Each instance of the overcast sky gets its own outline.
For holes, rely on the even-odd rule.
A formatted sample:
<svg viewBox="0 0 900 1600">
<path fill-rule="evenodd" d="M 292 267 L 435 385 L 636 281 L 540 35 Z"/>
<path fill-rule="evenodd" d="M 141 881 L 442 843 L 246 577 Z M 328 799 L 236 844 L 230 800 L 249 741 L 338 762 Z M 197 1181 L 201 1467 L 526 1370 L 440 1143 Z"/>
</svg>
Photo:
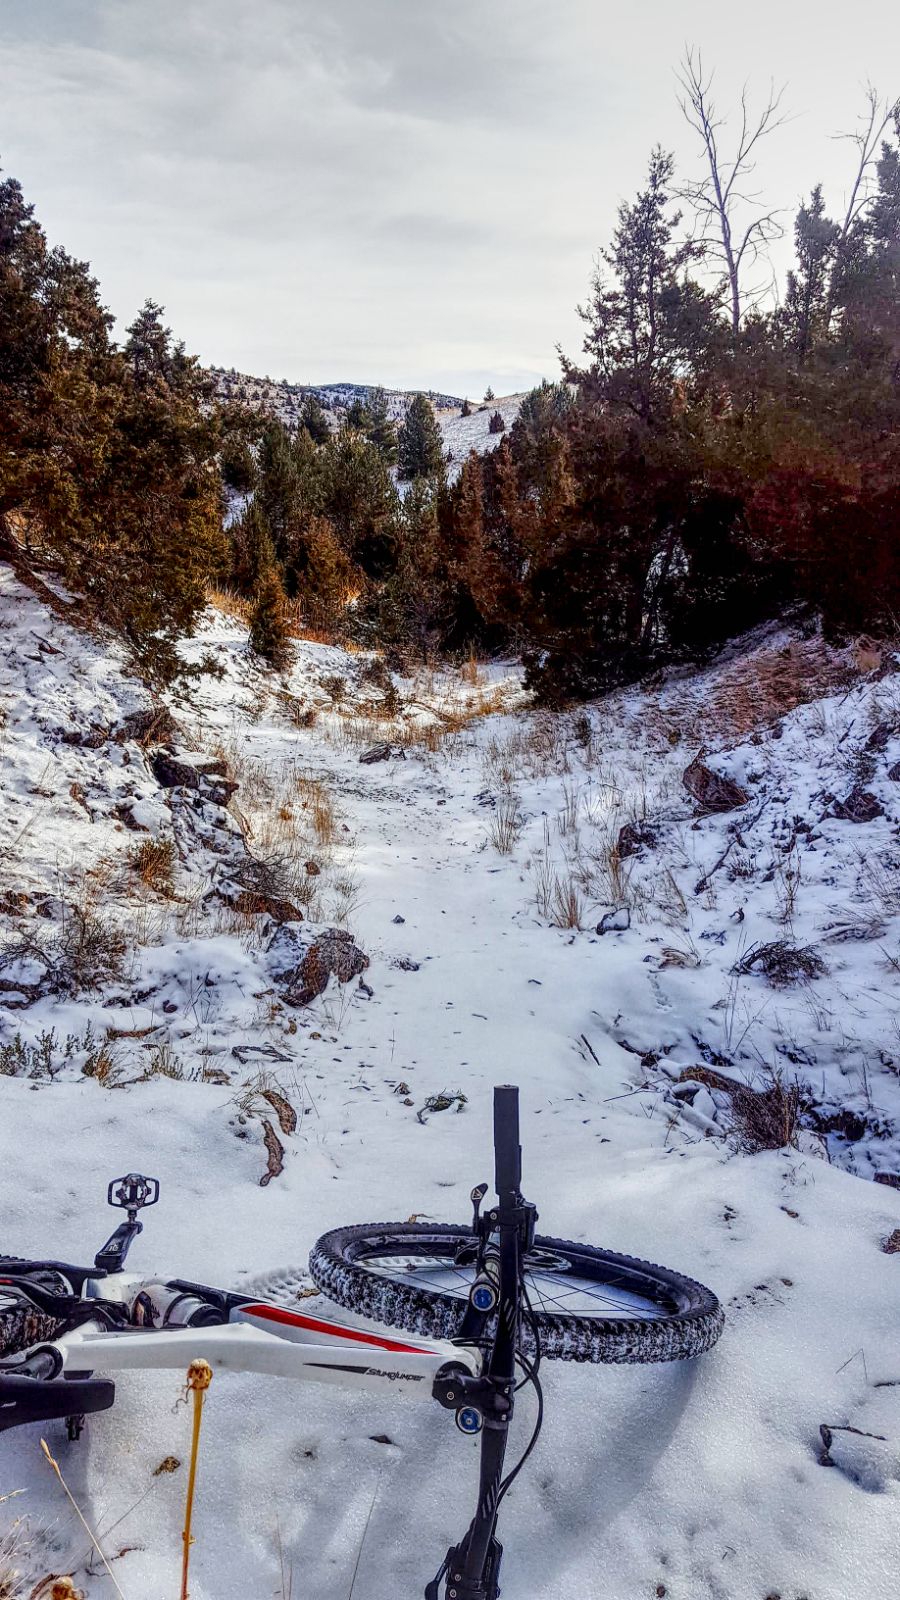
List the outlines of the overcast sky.
<svg viewBox="0 0 900 1600">
<path fill-rule="evenodd" d="M 790 208 L 818 176 L 836 206 L 850 171 L 851 152 L 831 135 L 854 124 L 867 77 L 887 93 L 900 93 L 900 8 L 890 1 L 760 0 L 744 7 L 715 0 L 447 0 L 0 0 L 0 164 L 22 182 L 52 240 L 91 262 L 109 307 L 126 323 L 148 295 L 164 303 L 172 326 L 204 361 L 303 382 L 352 380 L 480 394 L 488 381 L 501 394 L 556 374 L 555 344 L 577 351 L 581 335 L 573 307 L 585 294 L 597 248 L 610 236 L 617 202 L 635 191 L 655 140 L 674 150 L 685 173 L 696 168 L 696 152 L 678 111 L 673 73 L 686 42 L 702 45 L 724 109 L 746 79 L 763 96 L 772 77 L 785 82 L 792 120 L 769 146 L 758 175 L 776 203 Z"/>
</svg>

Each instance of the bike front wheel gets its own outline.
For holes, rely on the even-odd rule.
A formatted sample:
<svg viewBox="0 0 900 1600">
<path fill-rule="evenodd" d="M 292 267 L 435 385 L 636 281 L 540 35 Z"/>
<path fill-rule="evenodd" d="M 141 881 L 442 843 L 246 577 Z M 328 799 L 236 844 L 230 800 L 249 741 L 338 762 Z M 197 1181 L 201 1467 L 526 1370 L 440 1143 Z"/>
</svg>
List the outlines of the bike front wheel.
<svg viewBox="0 0 900 1600">
<path fill-rule="evenodd" d="M 703 1354 L 718 1340 L 725 1317 L 714 1294 L 699 1283 L 663 1267 L 588 1245 L 538 1235 L 523 1262 L 523 1281 L 543 1356 L 550 1359 L 600 1363 L 643 1363 L 687 1359 Z M 427 1337 L 451 1340 L 459 1337 L 476 1268 L 476 1242 L 470 1229 L 444 1225 L 387 1223 L 354 1226 L 331 1231 L 319 1238 L 310 1255 L 310 1273 L 317 1287 L 339 1305 L 392 1327 Z M 520 1326 L 524 1349 L 534 1348 L 534 1335 L 526 1315 Z"/>
</svg>

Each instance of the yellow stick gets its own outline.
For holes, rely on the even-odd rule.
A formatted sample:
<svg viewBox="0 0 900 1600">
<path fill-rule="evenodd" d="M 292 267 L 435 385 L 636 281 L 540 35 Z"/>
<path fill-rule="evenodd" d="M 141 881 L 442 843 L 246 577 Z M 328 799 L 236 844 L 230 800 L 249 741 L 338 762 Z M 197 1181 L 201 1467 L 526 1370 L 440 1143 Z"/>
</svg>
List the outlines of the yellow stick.
<svg viewBox="0 0 900 1600">
<path fill-rule="evenodd" d="M 181 1593 L 180 1600 L 188 1600 L 188 1579 L 190 1550 L 192 1542 L 191 1527 L 203 1402 L 213 1374 L 210 1366 L 205 1360 L 194 1360 L 187 1371 L 187 1389 L 193 1392 L 194 1406 L 191 1449 L 183 1535 L 183 1556 Z"/>
</svg>

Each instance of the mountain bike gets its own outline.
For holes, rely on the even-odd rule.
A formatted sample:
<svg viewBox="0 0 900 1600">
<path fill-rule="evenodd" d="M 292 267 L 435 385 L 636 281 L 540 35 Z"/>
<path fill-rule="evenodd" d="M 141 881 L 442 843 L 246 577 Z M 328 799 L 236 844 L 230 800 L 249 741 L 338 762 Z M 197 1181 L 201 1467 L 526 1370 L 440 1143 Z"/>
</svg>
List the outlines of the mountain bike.
<svg viewBox="0 0 900 1600">
<path fill-rule="evenodd" d="M 486 1206 L 487 1184 L 473 1188 L 470 1224 L 380 1223 L 337 1228 L 316 1241 L 308 1263 L 315 1288 L 355 1316 L 347 1323 L 300 1309 L 299 1298 L 309 1294 L 307 1275 L 291 1271 L 270 1275 L 260 1293 L 232 1292 L 185 1280 L 126 1274 L 125 1258 L 143 1226 L 138 1213 L 159 1201 L 159 1181 L 133 1172 L 109 1184 L 107 1199 L 127 1213 L 89 1266 L 0 1256 L 0 1430 L 51 1418 L 65 1418 L 71 1438 L 79 1437 L 86 1415 L 108 1409 L 115 1400 L 115 1382 L 94 1372 L 185 1366 L 200 1357 L 217 1369 L 311 1379 L 429 1399 L 453 1414 L 462 1433 L 481 1436 L 477 1506 L 469 1527 L 425 1589 L 426 1600 L 497 1600 L 502 1549 L 496 1535 L 500 1505 L 537 1443 L 544 1413 L 540 1369 L 543 1360 L 644 1363 L 696 1358 L 716 1343 L 724 1317 L 714 1293 L 676 1272 L 604 1249 L 536 1234 L 537 1208 L 522 1197 L 518 1089 L 501 1085 L 494 1090 L 495 1200 Z M 531 1434 L 515 1465 L 505 1471 L 508 1434 L 522 1387 L 530 1386 L 537 1402 Z M 390 1338 L 373 1323 L 407 1335 Z"/>
</svg>

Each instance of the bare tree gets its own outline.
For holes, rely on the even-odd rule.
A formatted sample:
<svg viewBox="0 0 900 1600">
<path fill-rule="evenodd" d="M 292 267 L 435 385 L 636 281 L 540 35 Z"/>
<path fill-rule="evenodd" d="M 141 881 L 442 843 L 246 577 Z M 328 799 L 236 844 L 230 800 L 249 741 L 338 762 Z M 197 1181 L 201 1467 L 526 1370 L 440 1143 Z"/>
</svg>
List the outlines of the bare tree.
<svg viewBox="0 0 900 1600">
<path fill-rule="evenodd" d="M 700 137 L 707 170 L 701 178 L 680 187 L 680 195 L 696 214 L 699 238 L 709 258 L 719 263 L 729 300 L 733 332 L 738 333 L 746 301 L 758 298 L 762 289 L 745 285 L 746 274 L 764 255 L 768 246 L 784 232 L 777 210 L 765 211 L 758 193 L 746 190 L 745 183 L 755 170 L 757 146 L 787 120 L 780 112 L 784 89 L 776 91 L 772 83 L 766 103 L 758 114 L 751 112 L 746 85 L 741 93 L 739 130 L 728 155 L 720 147 L 720 136 L 728 120 L 719 114 L 712 94 L 713 74 L 705 74 L 700 51 L 687 50 L 678 79 L 684 93 L 679 102 L 688 124 Z"/>
</svg>

